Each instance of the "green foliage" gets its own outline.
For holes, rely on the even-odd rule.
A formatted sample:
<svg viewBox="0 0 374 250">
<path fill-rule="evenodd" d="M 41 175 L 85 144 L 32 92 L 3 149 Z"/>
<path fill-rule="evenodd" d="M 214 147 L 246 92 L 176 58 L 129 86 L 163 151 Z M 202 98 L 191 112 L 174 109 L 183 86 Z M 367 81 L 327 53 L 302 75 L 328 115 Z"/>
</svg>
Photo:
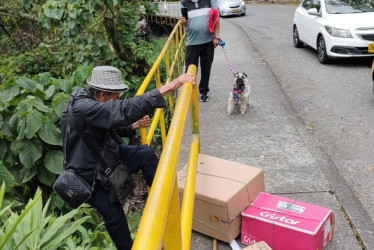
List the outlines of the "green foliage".
<svg viewBox="0 0 374 250">
<path fill-rule="evenodd" d="M 61 172 L 63 167 L 62 139 L 60 129 L 59 120 L 63 110 L 67 105 L 71 92 L 77 87 L 82 85 L 91 73 L 92 68 L 88 67 L 81 67 L 76 70 L 71 78 L 65 79 L 55 79 L 48 73 L 42 73 L 30 78 L 22 77 L 10 78 L 1 86 L 0 97 L 0 143 L 1 147 L 0 154 L 0 181 L 5 181 L 9 189 L 16 183 L 22 184 L 28 181 L 35 176 L 42 183 L 50 187 L 55 178 L 55 176 Z M 19 172 L 20 167 L 23 169 Z"/>
<path fill-rule="evenodd" d="M 104 224 L 98 215 L 96 210 L 92 208 L 85 204 L 83 204 L 80 208 L 78 213 L 75 215 L 75 219 L 78 219 L 82 217 L 89 216 L 89 219 L 83 224 L 79 227 L 76 233 L 68 237 L 60 247 L 62 249 L 70 250 L 98 249 L 115 250 L 116 248 L 105 228 Z"/>
<path fill-rule="evenodd" d="M 74 220 L 74 216 L 78 213 L 79 209 L 73 210 L 67 214 L 56 217 L 48 212 L 49 210 L 50 198 L 43 207 L 43 203 L 41 197 L 42 192 L 38 188 L 33 198 L 27 204 L 23 211 L 19 214 L 11 210 L 11 205 L 4 207 L 0 212 L 0 216 L 2 219 L 0 223 L 0 249 L 57 249 L 64 241 L 65 243 L 67 237 L 71 235 L 76 231 L 81 228 L 82 223 L 89 219 L 89 216 L 81 217 Z M 0 209 L 2 206 L 2 201 L 4 196 L 5 188 L 4 183 L 0 190 Z"/>
<path fill-rule="evenodd" d="M 7 56 L 2 57 L 0 61 L 0 84 L 15 74 L 21 74 L 29 76 L 48 71 L 56 78 L 65 77 L 70 74 L 76 69 L 76 65 L 90 66 L 101 65 L 111 65 L 122 69 L 128 74 L 141 74 L 150 67 L 146 59 L 149 58 L 148 45 L 140 35 L 139 19 L 143 12 L 151 13 L 156 10 L 152 2 L 141 0 L 134 1 L 116 0 L 95 1 L 85 0 L 44 0 L 40 1 L 18 0 L 9 0 L 0 4 L 0 23 L 3 31 L 0 35 L 0 55 L 6 51 Z"/>
</svg>

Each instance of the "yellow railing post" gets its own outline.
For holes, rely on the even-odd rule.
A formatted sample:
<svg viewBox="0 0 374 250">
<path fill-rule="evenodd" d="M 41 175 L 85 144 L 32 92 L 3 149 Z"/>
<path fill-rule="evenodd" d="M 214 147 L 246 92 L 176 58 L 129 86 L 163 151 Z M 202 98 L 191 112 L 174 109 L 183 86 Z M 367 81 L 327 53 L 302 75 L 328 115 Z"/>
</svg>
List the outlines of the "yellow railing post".
<svg viewBox="0 0 374 250">
<path fill-rule="evenodd" d="M 143 144 L 150 144 L 159 121 L 160 123 L 163 146 L 163 150 L 160 157 L 159 163 L 140 223 L 134 243 L 133 248 L 137 250 L 160 249 L 164 240 L 164 250 L 190 250 L 195 183 L 198 153 L 200 152 L 199 120 L 198 113 L 198 91 L 196 86 L 194 89 L 190 83 L 185 83 L 180 91 L 175 108 L 173 98 L 169 95 L 170 108 L 173 116 L 168 133 L 166 135 L 165 119 L 163 109 L 157 109 L 153 116 L 151 124 L 147 132 L 145 128 L 140 128 L 141 139 Z M 153 76 L 156 83 L 156 87 L 161 87 L 160 70 L 160 65 L 163 59 L 166 66 L 166 85 L 178 75 L 182 73 L 184 60 L 185 48 L 185 28 L 181 26 L 180 22 L 177 22 L 163 49 L 149 73 L 143 82 L 136 95 L 143 94 Z M 187 165 L 187 171 L 184 194 L 182 204 L 182 208 L 179 207 L 179 201 L 177 177 L 177 170 L 188 109 L 190 110 L 192 137 L 190 149 L 190 153 Z M 197 70 L 195 65 L 190 65 L 187 72 L 193 74 L 197 80 L 196 74 Z"/>
<path fill-rule="evenodd" d="M 188 109 L 192 94 L 192 85 L 189 83 L 185 83 L 182 88 L 179 95 L 173 119 L 172 120 L 156 173 L 138 229 L 133 248 L 138 250 L 149 249 L 160 249 L 162 240 L 164 236 L 164 232 L 167 218 L 174 215 L 177 217 L 179 216 L 179 208 L 174 205 L 178 203 L 177 195 L 175 195 L 176 189 L 176 177 L 177 167 L 184 130 Z M 188 72 L 196 74 L 196 66 L 191 65 Z M 172 249 L 178 249 L 181 243 L 180 239 L 178 246 L 174 244 Z M 164 244 L 170 247 L 175 241 Z M 176 221 L 178 218 L 172 218 L 171 221 Z M 165 236 L 165 239 L 170 239 L 170 236 Z M 174 225 L 181 227 L 179 219 L 179 225 Z M 171 197 L 175 197 L 173 201 Z"/>
<path fill-rule="evenodd" d="M 160 71 L 160 67 L 163 60 L 164 60 L 166 67 L 167 78 L 165 84 L 171 81 L 171 76 L 174 75 L 181 74 L 181 71 L 175 72 L 175 66 L 177 63 L 178 69 L 184 66 L 179 65 L 184 62 L 179 59 L 180 54 L 178 51 L 182 50 L 184 46 L 183 42 L 179 42 L 178 46 L 174 46 L 174 42 L 176 38 L 179 34 L 179 30 L 181 25 L 179 21 L 175 26 L 162 50 L 151 69 L 145 78 L 143 82 L 137 91 L 136 95 L 140 95 L 144 93 L 152 79 L 154 77 L 155 82 L 157 87 L 161 87 Z M 157 116 L 153 117 L 151 125 L 152 129 L 147 132 L 146 128 L 140 128 L 139 131 L 140 131 L 141 143 L 149 145 L 153 137 L 156 128 L 158 123 L 160 122 L 162 141 L 164 144 L 166 136 L 165 116 L 163 111 L 160 112 L 162 113 L 158 115 L 157 119 L 153 119 Z M 171 59 L 172 63 L 170 65 L 170 58 L 169 49 L 175 52 Z M 170 103 L 171 113 L 174 109 L 172 100 Z"/>
</svg>

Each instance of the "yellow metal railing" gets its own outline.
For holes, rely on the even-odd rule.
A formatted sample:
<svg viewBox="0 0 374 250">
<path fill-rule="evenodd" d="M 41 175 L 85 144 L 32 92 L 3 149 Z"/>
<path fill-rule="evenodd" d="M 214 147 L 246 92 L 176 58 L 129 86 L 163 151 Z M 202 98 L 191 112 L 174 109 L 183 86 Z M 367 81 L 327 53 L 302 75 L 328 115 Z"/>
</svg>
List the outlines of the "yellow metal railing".
<svg viewBox="0 0 374 250">
<path fill-rule="evenodd" d="M 191 237 L 194 194 L 197 157 L 200 150 L 199 145 L 199 131 L 197 87 L 193 88 L 191 83 L 185 83 L 180 91 L 174 113 L 152 186 L 150 190 L 148 198 L 132 249 L 140 250 L 149 249 L 160 249 L 164 239 L 164 249 L 169 250 L 189 249 Z M 189 108 L 191 113 L 192 140 L 190 148 L 190 154 L 187 168 L 188 168 L 181 214 L 179 208 L 179 203 L 177 179 L 177 169 L 187 115 Z M 190 65 L 187 72 L 196 75 L 196 65 Z"/>
<path fill-rule="evenodd" d="M 177 101 L 174 108 L 175 98 L 169 97 L 169 104 L 172 115 L 172 120 L 167 134 L 163 109 L 157 109 L 153 117 L 148 132 L 145 127 L 140 129 L 141 140 L 143 144 L 150 144 L 157 126 L 160 124 L 163 148 L 160 158 L 158 168 L 152 184 L 132 249 L 138 250 L 161 249 L 163 241 L 165 250 L 171 250 L 190 249 L 192 226 L 194 195 L 197 158 L 200 148 L 197 87 L 193 88 L 191 83 L 185 83 L 180 90 Z M 181 74 L 184 68 L 185 42 L 185 29 L 178 20 L 177 2 L 165 5 L 159 2 L 160 12 L 158 18 L 170 19 L 176 24 L 158 58 L 143 82 L 136 95 L 140 95 L 144 93 L 152 79 L 155 79 L 156 87 L 161 87 L 161 63 L 164 61 L 166 78 L 165 85 Z M 181 210 L 179 204 L 177 176 L 178 163 L 188 110 L 190 110 L 190 114 L 192 137 L 190 148 L 190 154 L 187 165 L 187 172 L 184 195 Z M 190 65 L 187 72 L 196 76 L 197 69 L 195 65 Z"/>
<path fill-rule="evenodd" d="M 144 93 L 147 88 L 153 77 L 155 78 L 156 86 L 158 89 L 161 85 L 161 78 L 160 73 L 162 66 L 162 62 L 166 63 L 165 64 L 166 70 L 166 80 L 165 84 L 169 83 L 171 79 L 176 77 L 181 74 L 183 70 L 185 50 L 185 28 L 181 26 L 179 21 L 175 26 L 161 52 L 153 66 L 141 85 L 136 94 L 136 95 L 140 95 Z M 157 109 L 155 113 L 148 131 L 146 131 L 146 128 L 140 128 L 140 133 L 142 145 L 143 144 L 151 145 L 150 144 L 153 137 L 158 124 L 160 125 L 162 141 L 164 145 L 166 137 L 165 117 L 163 109 Z M 169 104 L 172 113 L 174 109 L 174 102 L 169 95 Z"/>
</svg>

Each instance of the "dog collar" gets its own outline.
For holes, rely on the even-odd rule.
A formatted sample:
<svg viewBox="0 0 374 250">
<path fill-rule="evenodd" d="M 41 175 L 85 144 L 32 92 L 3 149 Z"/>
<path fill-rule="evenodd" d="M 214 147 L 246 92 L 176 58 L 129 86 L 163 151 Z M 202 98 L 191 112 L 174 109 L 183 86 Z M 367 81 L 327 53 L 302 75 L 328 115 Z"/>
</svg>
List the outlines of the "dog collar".
<svg viewBox="0 0 374 250">
<path fill-rule="evenodd" d="M 232 91 L 233 96 L 236 101 L 240 98 L 244 91 L 245 90 L 245 86 L 243 86 L 243 87 L 239 89 L 240 88 L 235 88 L 235 86 L 233 86 Z"/>
</svg>

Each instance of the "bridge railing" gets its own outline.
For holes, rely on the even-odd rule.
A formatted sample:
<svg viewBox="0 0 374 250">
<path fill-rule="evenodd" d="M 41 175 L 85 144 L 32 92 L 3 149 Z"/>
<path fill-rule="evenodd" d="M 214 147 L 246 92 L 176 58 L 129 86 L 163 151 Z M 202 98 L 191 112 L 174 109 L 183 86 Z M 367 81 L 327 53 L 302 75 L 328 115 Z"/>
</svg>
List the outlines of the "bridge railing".
<svg viewBox="0 0 374 250">
<path fill-rule="evenodd" d="M 153 2 L 156 6 L 157 12 L 153 15 L 147 16 L 148 23 L 149 22 L 155 22 L 159 24 L 164 24 L 173 26 L 174 25 L 178 22 L 178 19 L 180 15 L 179 7 L 179 3 L 178 1 L 168 2 L 161 0 L 158 0 Z"/>
<path fill-rule="evenodd" d="M 161 73 L 166 73 L 166 81 L 162 84 L 167 84 L 174 78 L 178 76 L 183 72 L 184 68 L 185 44 L 185 28 L 178 22 L 175 26 L 157 59 L 135 95 L 140 95 L 144 93 L 153 78 L 155 79 L 157 89 L 162 86 L 161 78 Z M 150 145 L 155 132 L 158 125 L 160 125 L 162 141 L 164 145 L 166 137 L 165 115 L 163 109 L 157 109 L 155 113 L 148 131 L 144 128 L 140 128 L 141 143 Z M 174 110 L 174 104 L 173 95 L 168 95 L 171 112 Z M 165 65 L 165 72 L 161 72 L 164 67 L 162 66 Z"/>
<path fill-rule="evenodd" d="M 160 159 L 156 174 L 151 187 L 143 214 L 138 229 L 133 248 L 138 250 L 149 249 L 160 249 L 164 239 L 164 249 L 170 249 L 174 250 L 185 249 L 190 249 L 190 245 L 192 225 L 192 217 L 194 196 L 197 156 L 200 150 L 199 145 L 199 132 L 197 88 L 192 88 L 192 84 L 185 83 L 181 89 L 178 98 L 175 110 Z M 184 131 L 188 110 L 190 110 L 191 116 L 192 139 L 190 149 L 190 154 L 188 162 L 188 169 L 185 187 L 186 190 L 184 195 L 181 212 L 179 208 L 178 185 L 176 176 Z M 196 75 L 196 66 L 190 65 L 187 72 Z"/>
<path fill-rule="evenodd" d="M 193 88 L 191 83 L 185 83 L 182 87 L 178 95 L 175 108 L 173 99 L 169 97 L 169 103 L 173 114 L 169 130 L 166 135 L 165 121 L 163 109 L 157 109 L 151 123 L 150 127 L 148 131 L 144 128 L 140 129 L 141 139 L 143 144 L 150 144 L 156 128 L 160 123 L 163 146 L 163 150 L 161 154 L 158 167 L 148 197 L 132 249 L 140 250 L 149 249 L 161 249 L 162 241 L 164 244 L 164 249 L 169 250 L 190 249 L 192 226 L 194 196 L 197 159 L 200 148 L 198 109 L 198 98 L 197 87 Z M 137 96 L 143 94 L 154 76 L 156 83 L 156 88 L 161 86 L 160 72 L 161 70 L 161 62 L 165 62 L 166 68 L 166 84 L 183 72 L 185 40 L 185 30 L 178 22 L 175 26 L 159 56 L 137 92 Z M 177 176 L 178 161 L 181 150 L 182 142 L 188 111 L 190 111 L 191 129 L 192 134 L 190 148 L 190 153 L 187 165 L 187 172 L 184 195 L 181 210 L 179 204 Z M 187 72 L 193 74 L 197 80 L 195 65 L 190 65 Z"/>
</svg>

